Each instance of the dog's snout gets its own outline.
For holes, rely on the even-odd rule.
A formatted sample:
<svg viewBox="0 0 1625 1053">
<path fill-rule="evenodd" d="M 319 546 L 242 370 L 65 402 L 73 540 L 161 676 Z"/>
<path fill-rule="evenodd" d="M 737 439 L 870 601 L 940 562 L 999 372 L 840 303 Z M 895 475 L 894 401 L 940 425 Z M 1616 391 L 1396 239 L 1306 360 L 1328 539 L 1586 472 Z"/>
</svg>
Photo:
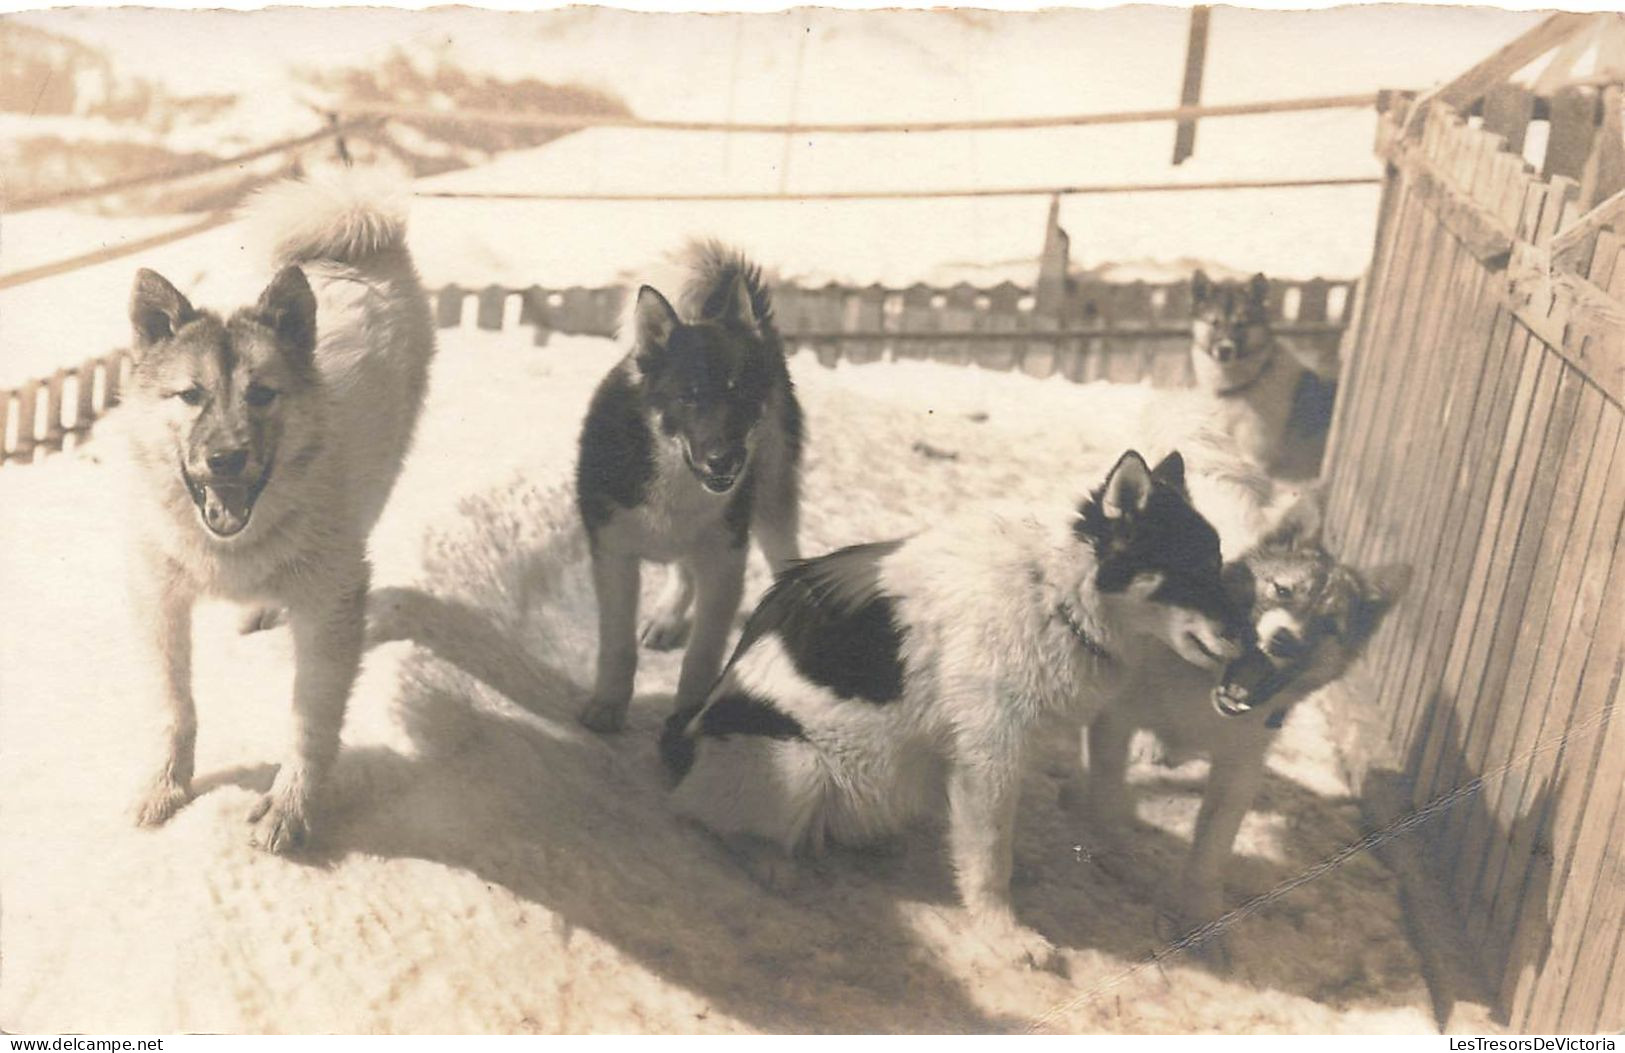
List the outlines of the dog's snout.
<svg viewBox="0 0 1625 1053">
<path fill-rule="evenodd" d="M 1214 347 L 1214 354 L 1218 361 L 1223 362 L 1227 362 L 1236 357 L 1237 345 L 1232 341 L 1221 341 Z"/>
<path fill-rule="evenodd" d="M 742 452 L 734 450 L 723 450 L 708 454 L 705 459 L 704 466 L 712 474 L 721 476 L 735 474 L 744 460 Z"/>
<path fill-rule="evenodd" d="M 217 477 L 234 477 L 241 474 L 248 462 L 248 451 L 245 447 L 227 451 L 215 451 L 208 454 L 206 461 L 209 471 Z"/>
</svg>

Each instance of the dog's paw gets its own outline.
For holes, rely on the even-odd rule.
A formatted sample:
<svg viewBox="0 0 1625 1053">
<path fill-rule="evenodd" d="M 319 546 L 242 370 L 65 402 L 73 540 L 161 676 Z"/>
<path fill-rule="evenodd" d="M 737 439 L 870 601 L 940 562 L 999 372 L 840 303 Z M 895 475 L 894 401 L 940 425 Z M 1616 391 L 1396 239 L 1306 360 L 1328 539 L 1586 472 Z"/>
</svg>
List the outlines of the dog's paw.
<svg viewBox="0 0 1625 1053">
<path fill-rule="evenodd" d="M 249 840 L 251 845 L 275 854 L 287 854 L 304 846 L 308 839 L 309 829 L 303 804 L 293 795 L 278 792 L 274 786 L 272 791 L 262 796 L 251 810 L 247 818 L 252 827 Z"/>
<path fill-rule="evenodd" d="M 155 827 L 163 824 L 191 799 L 190 788 L 179 784 L 166 775 L 156 780 L 143 798 L 139 801 L 135 810 L 135 822 L 143 827 Z"/>
<path fill-rule="evenodd" d="M 627 707 L 625 703 L 608 702 L 597 698 L 592 698 L 583 706 L 578 715 L 579 722 L 592 731 L 602 734 L 620 732 L 624 727 Z"/>
<path fill-rule="evenodd" d="M 1061 951 L 1045 937 L 1036 931 L 1018 923 L 1011 916 L 1002 916 L 983 919 L 975 927 L 998 961 L 1052 973 L 1064 977 L 1068 975 L 1068 963 Z"/>
<path fill-rule="evenodd" d="M 1167 946 L 1178 947 L 1189 959 L 1203 964 L 1215 971 L 1226 971 L 1231 968 L 1232 960 L 1228 934 L 1223 930 L 1212 931 L 1205 928 L 1216 915 L 1193 915 L 1181 910 L 1167 908 L 1157 911 L 1154 934 Z"/>
<path fill-rule="evenodd" d="M 748 876 L 764 889 L 779 895 L 788 895 L 800 889 L 804 874 L 796 861 L 776 846 L 752 839 L 742 839 L 729 842 L 728 847 Z"/>
<path fill-rule="evenodd" d="M 245 609 L 238 623 L 238 631 L 242 636 L 278 627 L 286 622 L 286 609 L 279 607 L 264 606 Z"/>
<path fill-rule="evenodd" d="M 1063 953 L 1045 937 L 1033 930 L 1019 927 L 999 940 L 1003 958 L 1017 965 L 1055 974 L 1064 978 L 1068 975 L 1068 963 Z"/>
<path fill-rule="evenodd" d="M 660 651 L 670 651 L 682 647 L 688 638 L 691 623 L 687 616 L 662 614 L 647 619 L 640 628 L 640 640 L 643 646 L 651 650 Z"/>
</svg>

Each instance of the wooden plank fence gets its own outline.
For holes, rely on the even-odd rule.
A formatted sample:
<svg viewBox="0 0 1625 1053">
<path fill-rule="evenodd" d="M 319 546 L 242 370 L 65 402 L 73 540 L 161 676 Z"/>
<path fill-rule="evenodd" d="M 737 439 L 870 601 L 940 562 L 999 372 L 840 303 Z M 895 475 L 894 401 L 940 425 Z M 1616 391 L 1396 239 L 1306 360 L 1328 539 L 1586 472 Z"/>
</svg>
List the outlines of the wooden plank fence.
<svg viewBox="0 0 1625 1053">
<path fill-rule="evenodd" d="M 1038 312 L 1033 289 L 1006 282 L 986 289 L 973 286 L 774 286 L 773 295 L 779 327 L 792 351 L 811 350 L 823 364 L 918 358 L 1004 370 L 1019 369 L 1042 378 L 1059 372 L 1074 380 L 1150 381 L 1165 387 L 1191 384 L 1188 359 L 1190 298 L 1187 283 L 1119 283 L 1070 281 L 1057 310 Z M 493 286 L 474 290 L 451 284 L 433 293 L 437 323 L 443 328 L 503 329 L 515 324 L 536 327 L 536 343 L 545 343 L 551 333 L 613 337 L 627 290 L 620 288 L 515 289 Z M 1315 356 L 1334 357 L 1351 313 L 1354 282 L 1316 279 L 1274 283 L 1270 307 L 1276 333 Z"/>
<path fill-rule="evenodd" d="M 1541 175 L 1519 154 L 1534 107 L 1514 89 L 1490 91 L 1478 123 L 1435 97 L 1420 118 L 1394 109 L 1382 117 L 1378 146 L 1389 163 L 1375 260 L 1344 366 L 1326 461 L 1329 544 L 1355 565 L 1408 562 L 1415 573 L 1404 601 L 1376 640 L 1366 663 L 1390 766 L 1413 807 L 1461 790 L 1465 798 L 1418 832 L 1425 868 L 1456 909 L 1460 941 L 1483 974 L 1490 998 L 1512 1027 L 1535 1032 L 1613 1032 L 1625 1026 L 1625 716 L 1620 706 L 1625 655 L 1625 296 L 1625 192 L 1586 213 L 1582 182 L 1596 110 L 1570 105 L 1549 107 L 1557 169 Z"/>
<path fill-rule="evenodd" d="M 1189 290 L 1186 284 L 1070 282 L 1055 314 L 1036 313 L 1032 290 L 1009 283 L 984 289 L 965 284 L 945 288 L 917 285 L 908 288 L 780 285 L 773 289 L 778 322 L 792 351 L 808 351 L 824 364 L 874 362 L 885 358 L 922 359 L 1001 370 L 1019 369 L 1039 378 L 1060 373 L 1073 381 L 1109 380 L 1175 386 L 1191 384 L 1188 359 Z M 84 443 L 97 419 L 114 407 L 129 366 L 128 352 L 117 351 L 9 390 L 0 389 L 0 464 L 22 463 Z M 608 337 L 615 335 L 626 290 L 620 287 L 545 289 L 540 287 L 467 289 L 453 284 L 430 293 L 437 326 L 498 331 L 529 326 L 540 346 L 554 333 Z M 1317 355 L 1334 355 L 1352 313 L 1353 283 L 1318 279 L 1277 285 L 1270 305 L 1277 333 Z"/>
</svg>

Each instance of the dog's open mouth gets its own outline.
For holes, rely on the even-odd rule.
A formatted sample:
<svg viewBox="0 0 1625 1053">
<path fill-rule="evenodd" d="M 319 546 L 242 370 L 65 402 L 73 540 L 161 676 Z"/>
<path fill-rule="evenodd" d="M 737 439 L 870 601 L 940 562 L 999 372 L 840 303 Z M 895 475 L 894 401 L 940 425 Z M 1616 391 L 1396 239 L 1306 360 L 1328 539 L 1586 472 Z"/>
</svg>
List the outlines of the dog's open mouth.
<svg viewBox="0 0 1625 1053">
<path fill-rule="evenodd" d="M 719 475 L 701 472 L 699 476 L 703 486 L 710 492 L 720 495 L 729 492 L 734 486 L 738 479 L 738 473 Z"/>
<path fill-rule="evenodd" d="M 238 534 L 248 525 L 256 502 L 270 479 L 270 465 L 265 470 L 254 482 L 237 481 L 198 481 L 182 466 L 183 480 L 207 530 L 216 537 L 227 538 Z"/>
<path fill-rule="evenodd" d="M 1273 698 L 1291 679 L 1290 671 L 1278 669 L 1264 653 L 1256 648 L 1250 648 L 1247 652 L 1227 665 L 1220 682 L 1211 693 L 1213 705 L 1220 714 L 1227 716 L 1237 716 L 1252 710 Z"/>
</svg>

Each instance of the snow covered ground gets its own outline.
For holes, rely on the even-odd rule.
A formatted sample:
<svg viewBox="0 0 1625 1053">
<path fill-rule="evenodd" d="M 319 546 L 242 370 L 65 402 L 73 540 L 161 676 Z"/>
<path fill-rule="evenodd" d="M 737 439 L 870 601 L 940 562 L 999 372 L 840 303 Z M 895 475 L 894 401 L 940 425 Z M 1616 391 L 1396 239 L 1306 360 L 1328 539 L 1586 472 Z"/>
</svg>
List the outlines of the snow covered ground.
<svg viewBox="0 0 1625 1053">
<path fill-rule="evenodd" d="M 0 773 L 8 790 L 0 818 L 0 901 L 4 904 L 0 1018 L 9 1032 L 462 1031 L 1005 1031 L 1044 1022 L 1059 1031 L 1425 1031 L 1434 1027 L 1391 875 L 1367 855 L 1294 891 L 1233 931 L 1230 975 L 1184 960 L 1135 968 L 1157 946 L 1154 889 L 1181 856 L 1196 807 L 1201 765 L 1172 770 L 1137 764 L 1145 830 L 1128 857 L 1096 856 L 1055 798 L 1072 749 L 1060 741 L 1027 772 L 1017 847 L 1016 911 L 1068 952 L 1071 979 L 986 962 L 963 936 L 937 829 L 921 828 L 890 853 L 837 855 L 795 893 L 771 894 L 752 884 L 707 837 L 670 816 L 653 742 L 675 682 L 675 657 L 646 655 L 627 733 L 599 739 L 572 721 L 593 655 L 593 600 L 566 484 L 585 400 L 616 352 L 604 341 L 562 339 L 536 350 L 519 334 L 446 333 L 417 447 L 375 538 L 375 613 L 379 634 L 351 703 L 342 755 L 317 855 L 293 862 L 250 849 L 244 817 L 286 738 L 291 653 L 285 629 L 238 638 L 229 608 L 207 608 L 197 624 L 195 685 L 201 720 L 196 799 L 161 831 L 136 830 L 127 811 L 157 749 L 148 702 L 131 694 L 115 435 L 100 433 L 78 454 L 0 471 Z M 824 370 L 803 354 L 792 365 L 810 422 L 804 550 L 891 536 L 928 522 L 965 500 L 1089 485 L 1152 393 L 913 363 Z M 1232 872 L 1233 900 L 1269 888 L 1359 836 L 1357 807 L 1336 775 L 1321 710 L 1311 705 L 1293 714 Z M 761 589 L 766 570 L 753 559 L 749 594 Z"/>
</svg>

